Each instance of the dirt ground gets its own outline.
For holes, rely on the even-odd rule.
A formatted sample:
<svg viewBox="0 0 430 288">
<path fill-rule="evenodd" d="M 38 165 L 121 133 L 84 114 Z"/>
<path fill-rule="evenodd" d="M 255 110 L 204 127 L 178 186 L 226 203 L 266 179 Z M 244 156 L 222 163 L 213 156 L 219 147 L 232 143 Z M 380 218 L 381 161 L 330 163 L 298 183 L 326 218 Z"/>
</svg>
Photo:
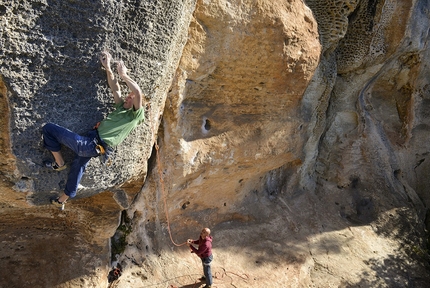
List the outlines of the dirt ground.
<svg viewBox="0 0 430 288">
<path fill-rule="evenodd" d="M 303 203 L 310 203 L 312 199 L 304 195 L 296 201 L 297 207 L 289 205 L 290 214 L 283 212 L 286 208 L 282 202 L 271 210 L 263 209 L 267 216 L 264 221 L 240 219 L 221 223 L 212 227 L 214 259 L 212 265 L 215 287 L 418 287 L 426 287 L 430 280 L 429 258 L 424 241 L 425 235 L 420 234 L 419 223 L 413 210 L 404 207 L 388 209 L 380 213 L 376 219 L 366 224 L 358 222 L 359 218 L 344 217 L 335 210 L 337 205 L 316 206 L 312 209 L 303 209 Z M 0 221 L 0 265 L 6 273 L 0 275 L 0 288 L 20 287 L 107 287 L 110 264 L 110 239 L 120 223 L 118 206 L 111 200 L 111 193 L 106 192 L 90 198 L 75 200 L 63 212 L 52 206 L 20 207 L 2 206 Z M 109 286 L 118 288 L 139 287 L 177 287 L 188 288 L 205 286 L 199 279 L 202 275 L 201 261 L 184 246 L 177 247 L 172 244 L 165 228 L 153 231 L 151 235 L 140 229 L 138 220 L 133 233 L 129 235 L 127 247 L 120 257 L 120 262 L 124 269 L 122 276 Z M 186 239 L 179 226 L 172 225 L 173 239 Z M 154 243 L 160 241 L 158 249 L 149 249 L 143 243 L 144 239 Z M 6 195 L 19 199 L 23 194 L 12 192 Z M 249 209 L 256 210 L 257 206 Z"/>
</svg>

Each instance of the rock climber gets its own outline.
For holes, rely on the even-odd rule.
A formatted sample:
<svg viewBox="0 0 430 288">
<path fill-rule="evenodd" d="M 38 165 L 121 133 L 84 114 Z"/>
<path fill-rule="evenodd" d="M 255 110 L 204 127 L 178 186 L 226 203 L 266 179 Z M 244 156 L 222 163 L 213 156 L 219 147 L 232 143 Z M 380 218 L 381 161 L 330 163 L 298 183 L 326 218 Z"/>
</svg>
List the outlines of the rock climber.
<svg viewBox="0 0 430 288">
<path fill-rule="evenodd" d="M 90 131 L 86 135 L 82 136 L 56 124 L 48 123 L 43 126 L 43 139 L 44 145 L 52 154 L 55 160 L 44 162 L 47 167 L 56 171 L 61 171 L 66 168 L 66 164 L 63 158 L 60 150 L 62 144 L 71 149 L 76 155 L 70 167 L 65 189 L 59 197 L 51 199 L 51 203 L 63 210 L 67 199 L 75 197 L 80 182 L 89 160 L 93 157 L 101 156 L 105 160 L 117 145 L 121 143 L 130 133 L 134 129 L 145 120 L 144 109 L 147 103 L 141 90 L 137 83 L 127 74 L 127 69 L 124 63 L 120 60 L 117 64 L 117 71 L 119 76 L 126 84 L 131 91 L 123 100 L 121 94 L 120 86 L 117 79 L 111 69 L 112 56 L 109 52 L 105 51 L 100 54 L 100 60 L 102 65 L 106 70 L 108 85 L 112 91 L 116 109 Z"/>
<path fill-rule="evenodd" d="M 212 236 L 209 236 L 211 232 L 209 228 L 204 228 L 201 232 L 198 240 L 194 240 L 190 239 L 187 240 L 187 244 L 191 250 L 191 253 L 195 253 L 201 259 L 203 267 L 204 277 L 199 279 L 206 281 L 204 288 L 210 288 L 213 282 L 212 278 L 211 267 L 211 263 L 213 259 L 212 250 Z M 193 244 L 197 244 L 198 248 L 194 248 Z"/>
</svg>

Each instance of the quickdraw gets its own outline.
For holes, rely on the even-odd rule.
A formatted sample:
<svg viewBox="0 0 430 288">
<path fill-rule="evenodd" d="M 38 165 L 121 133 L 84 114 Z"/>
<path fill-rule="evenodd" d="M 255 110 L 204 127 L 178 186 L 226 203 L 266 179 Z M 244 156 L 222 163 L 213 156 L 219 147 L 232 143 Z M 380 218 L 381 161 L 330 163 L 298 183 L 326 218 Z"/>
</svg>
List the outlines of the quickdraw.
<svg viewBox="0 0 430 288">
<path fill-rule="evenodd" d="M 100 154 L 104 155 L 106 152 L 103 146 L 98 144 L 97 146 L 96 144 L 96 151 Z"/>
</svg>

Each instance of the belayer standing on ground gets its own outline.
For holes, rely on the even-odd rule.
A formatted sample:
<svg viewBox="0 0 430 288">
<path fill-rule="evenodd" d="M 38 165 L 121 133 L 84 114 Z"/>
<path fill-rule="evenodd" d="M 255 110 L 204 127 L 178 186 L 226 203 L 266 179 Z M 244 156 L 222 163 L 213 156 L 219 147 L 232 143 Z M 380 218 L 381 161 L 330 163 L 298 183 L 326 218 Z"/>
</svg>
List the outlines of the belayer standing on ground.
<svg viewBox="0 0 430 288">
<path fill-rule="evenodd" d="M 60 150 L 62 144 L 73 150 L 76 155 L 71 165 L 66 185 L 64 192 L 58 198 L 50 200 L 52 204 L 63 209 L 66 199 L 75 197 L 80 182 L 89 160 L 93 157 L 101 156 L 106 156 L 129 135 L 131 131 L 144 121 L 144 105 L 142 104 L 143 94 L 140 88 L 136 82 L 128 76 L 126 67 L 122 61 L 118 62 L 117 69 L 119 76 L 126 84 L 131 91 L 123 100 L 121 97 L 121 92 L 119 84 L 111 69 L 112 56 L 109 52 L 103 51 L 100 57 L 101 64 L 106 68 L 108 84 L 113 94 L 115 105 L 115 110 L 108 115 L 105 119 L 101 121 L 96 129 L 89 131 L 86 135 L 82 136 L 56 124 L 48 123 L 43 126 L 43 135 L 44 145 L 52 154 L 55 160 L 51 162 L 45 162 L 46 166 L 57 171 L 65 170 L 66 166 Z"/>
<path fill-rule="evenodd" d="M 209 236 L 211 232 L 209 228 L 204 228 L 201 232 L 199 239 L 197 240 L 188 239 L 187 244 L 190 248 L 192 253 L 194 253 L 199 256 L 202 262 L 204 275 L 201 279 L 206 281 L 204 288 L 210 288 L 213 282 L 212 279 L 211 267 L 211 263 L 213 259 L 212 250 L 212 236 Z M 197 244 L 198 248 L 197 249 L 191 244 Z"/>
</svg>

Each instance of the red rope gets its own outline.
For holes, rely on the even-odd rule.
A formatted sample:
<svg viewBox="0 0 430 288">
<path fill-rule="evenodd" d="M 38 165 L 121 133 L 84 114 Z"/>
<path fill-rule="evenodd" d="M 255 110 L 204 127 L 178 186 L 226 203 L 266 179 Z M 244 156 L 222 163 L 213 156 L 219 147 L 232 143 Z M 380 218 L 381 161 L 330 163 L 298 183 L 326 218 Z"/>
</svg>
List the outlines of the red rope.
<svg viewBox="0 0 430 288">
<path fill-rule="evenodd" d="M 163 181 L 161 162 L 159 156 L 159 147 L 157 141 L 155 141 L 155 145 L 157 157 L 157 163 L 159 176 L 160 180 L 162 196 L 163 197 L 164 207 L 168 231 L 171 242 L 176 246 L 182 246 L 186 244 L 186 242 L 177 245 L 173 239 L 170 226 L 169 213 L 168 215 L 167 202 L 165 192 L 164 179 Z"/>
<path fill-rule="evenodd" d="M 168 213 L 166 196 L 164 182 L 162 174 L 162 167 L 159 154 L 159 148 L 158 143 L 156 137 L 154 140 L 156 150 L 157 166 L 158 173 L 159 175 L 161 188 L 162 196 L 164 204 L 164 210 L 166 218 L 167 226 L 170 239 L 172 243 L 176 246 L 182 246 L 186 244 L 186 242 L 185 242 L 181 244 L 177 244 L 173 239 L 170 226 L 169 214 Z M 155 130 L 154 132 L 155 125 L 152 125 L 153 131 L 152 131 L 155 138 Z"/>
</svg>

